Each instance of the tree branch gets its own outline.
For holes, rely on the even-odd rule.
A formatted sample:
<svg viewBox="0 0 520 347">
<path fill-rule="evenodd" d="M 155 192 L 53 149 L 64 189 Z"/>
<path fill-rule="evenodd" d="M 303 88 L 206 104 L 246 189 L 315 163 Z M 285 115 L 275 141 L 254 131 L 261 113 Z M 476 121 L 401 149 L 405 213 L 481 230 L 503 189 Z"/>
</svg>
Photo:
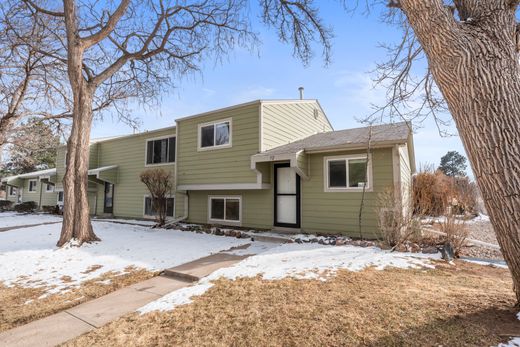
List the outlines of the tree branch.
<svg viewBox="0 0 520 347">
<path fill-rule="evenodd" d="M 56 17 L 63 17 L 65 16 L 64 12 L 62 12 L 52 11 L 41 7 L 37 5 L 31 0 L 21 0 L 36 11 L 44 14 Z"/>
<path fill-rule="evenodd" d="M 109 18 L 106 24 L 97 32 L 89 36 L 82 38 L 81 40 L 85 48 L 88 48 L 98 43 L 102 40 L 106 38 L 112 32 L 119 21 L 122 18 L 126 11 L 131 0 L 122 0 L 116 10 Z"/>
</svg>

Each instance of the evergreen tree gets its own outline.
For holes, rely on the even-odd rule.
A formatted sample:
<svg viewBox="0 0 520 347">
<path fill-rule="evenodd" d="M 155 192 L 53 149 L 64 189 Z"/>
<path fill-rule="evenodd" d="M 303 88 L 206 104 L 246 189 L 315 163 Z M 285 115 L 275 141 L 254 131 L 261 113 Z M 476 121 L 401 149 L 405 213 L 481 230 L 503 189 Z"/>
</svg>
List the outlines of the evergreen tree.
<svg viewBox="0 0 520 347">
<path fill-rule="evenodd" d="M 452 177 L 459 176 L 466 176 L 467 160 L 463 155 L 456 151 L 448 151 L 441 159 L 440 165 L 438 169 L 448 176 Z"/>
</svg>

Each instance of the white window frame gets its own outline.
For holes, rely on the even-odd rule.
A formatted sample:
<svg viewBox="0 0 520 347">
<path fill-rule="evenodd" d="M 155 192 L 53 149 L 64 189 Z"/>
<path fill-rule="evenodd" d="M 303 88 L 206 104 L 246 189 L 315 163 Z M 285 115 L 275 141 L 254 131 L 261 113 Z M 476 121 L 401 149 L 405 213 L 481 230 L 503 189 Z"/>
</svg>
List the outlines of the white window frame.
<svg viewBox="0 0 520 347">
<path fill-rule="evenodd" d="M 232 147 L 232 137 L 233 129 L 232 118 L 228 118 L 226 119 L 222 119 L 214 121 L 198 124 L 198 128 L 197 145 L 198 151 L 216 150 L 219 149 L 228 148 Z M 203 127 L 214 125 L 214 142 L 216 139 L 216 131 L 217 125 L 223 123 L 227 123 L 225 122 L 229 123 L 229 141 L 227 144 L 204 147 L 201 146 L 202 135 L 201 131 Z"/>
<path fill-rule="evenodd" d="M 38 185 L 37 187 L 38 180 L 36 179 L 29 179 L 28 182 L 28 190 L 27 188 L 28 193 L 36 193 L 38 190 Z M 30 187 L 31 189 L 31 184 L 29 183 L 33 182 L 37 183 L 35 185 L 35 190 L 31 190 Z"/>
<path fill-rule="evenodd" d="M 324 192 L 362 192 L 364 187 L 349 187 L 349 169 L 348 160 L 367 160 L 367 154 L 355 154 L 353 155 L 344 155 L 330 156 L 324 157 L 324 164 L 323 168 L 324 178 Z M 346 187 L 330 187 L 329 182 L 329 161 L 337 161 L 340 160 L 346 160 Z M 373 192 L 372 162 L 372 156 L 370 153 L 368 156 L 367 175 L 368 181 L 365 187 L 366 192 Z"/>
<path fill-rule="evenodd" d="M 215 223 L 218 224 L 241 225 L 242 221 L 242 211 L 243 207 L 242 202 L 242 196 L 238 195 L 208 195 L 208 205 L 207 216 L 209 224 Z M 211 218 L 211 201 L 215 199 L 225 199 L 223 200 L 230 199 L 239 200 L 239 220 L 227 220 L 225 215 L 226 211 L 226 202 L 224 202 L 224 219 L 215 219 Z"/>
<path fill-rule="evenodd" d="M 50 192 L 50 193 L 54 192 L 55 188 L 53 185 L 46 183 L 46 185 L 45 192 L 49 193 Z M 49 187 L 51 187 L 50 191 L 49 189 Z"/>
<path fill-rule="evenodd" d="M 151 198 L 150 194 L 145 194 L 143 198 L 143 218 L 151 219 L 155 219 L 156 216 L 152 215 L 147 215 L 146 212 L 146 198 Z M 175 195 L 171 195 L 171 194 L 166 196 L 167 199 L 170 198 L 174 199 L 173 212 L 173 216 L 166 216 L 166 219 L 175 219 L 176 213 L 176 199 Z"/>
<path fill-rule="evenodd" d="M 13 186 L 9 185 L 8 188 L 8 196 L 11 197 L 16 197 L 18 194 L 18 187 Z M 14 194 L 11 194 L 13 188 L 17 190 L 16 191 Z"/>
<path fill-rule="evenodd" d="M 144 166 L 147 167 L 155 167 L 160 166 L 173 165 L 176 163 L 177 157 L 177 140 L 176 138 L 175 153 L 175 161 L 171 162 L 161 163 L 155 163 L 147 164 L 147 158 L 148 152 L 147 150 L 148 146 L 148 142 L 153 141 L 172 138 L 173 137 L 178 137 L 175 135 L 167 135 L 158 137 L 152 138 L 150 138 L 146 139 L 145 143 L 145 147 Z"/>
</svg>

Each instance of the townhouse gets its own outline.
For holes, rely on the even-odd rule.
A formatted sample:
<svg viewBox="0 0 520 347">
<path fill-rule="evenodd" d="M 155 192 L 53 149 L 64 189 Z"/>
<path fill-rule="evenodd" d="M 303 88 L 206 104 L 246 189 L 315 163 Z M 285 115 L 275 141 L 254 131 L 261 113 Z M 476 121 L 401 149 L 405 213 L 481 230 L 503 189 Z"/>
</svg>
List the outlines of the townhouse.
<svg viewBox="0 0 520 347">
<path fill-rule="evenodd" d="M 379 193 L 393 188 L 401 199 L 407 199 L 415 166 L 412 134 L 408 124 L 401 123 L 335 131 L 317 100 L 300 100 L 259 100 L 178 119 L 175 126 L 131 135 L 92 141 L 90 145 L 89 190 L 90 213 L 99 217 L 110 216 L 125 218 L 153 218 L 154 213 L 146 186 L 140 182 L 139 175 L 144 169 L 159 167 L 170 171 L 174 179 L 174 189 L 169 196 L 167 214 L 170 219 L 191 222 L 299 232 L 341 233 L 357 236 L 360 204 L 363 198 L 364 209 L 362 225 L 365 236 L 376 236 L 378 219 L 375 209 Z M 65 170 L 66 147 L 58 147 L 57 168 L 2 179 L 11 201 L 35 201 L 40 206 L 63 203 L 62 181 Z"/>
</svg>

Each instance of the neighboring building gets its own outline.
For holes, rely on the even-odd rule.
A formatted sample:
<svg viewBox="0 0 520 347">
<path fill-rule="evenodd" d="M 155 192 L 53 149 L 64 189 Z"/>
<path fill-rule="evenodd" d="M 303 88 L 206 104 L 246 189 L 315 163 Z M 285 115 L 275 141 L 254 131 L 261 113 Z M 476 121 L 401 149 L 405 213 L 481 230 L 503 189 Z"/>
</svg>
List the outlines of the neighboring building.
<svg viewBox="0 0 520 347">
<path fill-rule="evenodd" d="M 317 100 L 259 100 L 176 120 L 176 126 L 138 134 L 94 141 L 90 144 L 89 190 L 90 211 L 92 215 L 131 218 L 153 218 L 153 211 L 146 187 L 140 182 L 139 175 L 144 169 L 158 167 L 172 171 L 175 182 L 168 204 L 168 214 L 171 219 L 183 219 L 189 222 L 217 224 L 301 232 L 340 233 L 358 235 L 358 218 L 361 198 L 365 184 L 363 223 L 364 236 L 374 236 L 377 231 L 377 218 L 375 210 L 378 193 L 390 188 L 400 190 L 402 199 L 407 199 L 412 174 L 415 170 L 412 133 L 407 123 L 334 131 Z M 53 175 L 49 172 L 39 172 L 2 179 L 9 192 L 13 188 L 20 190 L 21 202 L 30 199 L 42 206 L 48 201 L 44 192 L 41 200 L 35 199 L 37 195 L 28 196 L 30 180 L 36 180 L 39 191 L 48 183 L 55 184 L 54 201 L 62 194 L 62 181 L 65 170 L 66 146 L 58 148 L 57 165 Z M 370 139 L 370 151 L 367 164 L 367 147 Z"/>
<path fill-rule="evenodd" d="M 6 195 L 6 199 L 15 203 L 30 201 L 34 201 L 39 206 L 55 206 L 59 203 L 57 194 L 55 189 L 56 181 L 56 170 L 55 168 L 49 169 L 32 172 L 4 178 L 1 181 L 5 188 Z"/>
</svg>

